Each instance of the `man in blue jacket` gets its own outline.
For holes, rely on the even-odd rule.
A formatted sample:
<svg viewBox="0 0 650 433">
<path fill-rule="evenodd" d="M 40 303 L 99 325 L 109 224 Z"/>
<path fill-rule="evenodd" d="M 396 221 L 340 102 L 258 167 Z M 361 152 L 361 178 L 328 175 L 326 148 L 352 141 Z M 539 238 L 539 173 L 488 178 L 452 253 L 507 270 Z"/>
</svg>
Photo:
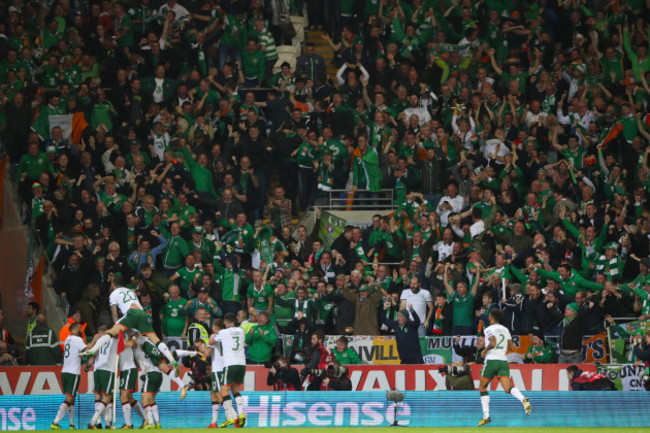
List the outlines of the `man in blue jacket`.
<svg viewBox="0 0 650 433">
<path fill-rule="evenodd" d="M 382 321 L 386 326 L 394 331 L 397 344 L 398 353 L 402 364 L 423 364 L 421 349 L 418 333 L 418 329 L 421 323 L 419 317 L 413 308 L 412 304 L 408 304 L 408 310 L 404 309 L 399 311 L 396 320 L 389 319 L 389 312 L 391 305 L 390 301 L 384 302 L 384 309 L 386 313 L 381 315 Z M 414 320 L 409 320 L 409 310 Z"/>
</svg>

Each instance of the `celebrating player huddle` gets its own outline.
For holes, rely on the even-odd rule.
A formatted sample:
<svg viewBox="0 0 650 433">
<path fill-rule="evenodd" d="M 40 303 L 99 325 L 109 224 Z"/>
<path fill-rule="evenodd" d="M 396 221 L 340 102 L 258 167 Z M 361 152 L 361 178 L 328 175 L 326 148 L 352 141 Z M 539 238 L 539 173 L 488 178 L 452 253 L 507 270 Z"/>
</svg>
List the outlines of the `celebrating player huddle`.
<svg viewBox="0 0 650 433">
<path fill-rule="evenodd" d="M 156 397 L 162 385 L 164 371 L 181 388 L 181 400 L 185 398 L 187 387 L 179 377 L 180 369 L 168 347 L 157 337 L 135 292 L 122 286 L 121 275 L 113 276 L 109 301 L 115 325 L 109 329 L 100 329 L 92 342 L 86 345 L 81 337 L 81 328 L 77 323 L 70 326 L 71 335 L 66 339 L 64 346 L 64 359 L 61 377 L 65 397 L 50 428 L 54 430 L 62 429 L 59 424 L 67 412 L 70 429 L 74 429 L 75 398 L 80 378 L 82 358 L 89 357 L 88 365 L 94 364 L 95 411 L 88 426 L 89 430 L 101 428 L 102 416 L 108 429 L 113 423 L 113 394 L 115 390 L 115 372 L 119 370 L 120 397 L 125 423 L 122 428 L 133 429 L 131 410 L 135 409 L 143 420 L 142 429 L 162 428 Z M 212 422 L 209 427 L 243 427 L 246 422 L 243 399 L 240 393 L 246 370 L 246 363 L 244 347 L 245 337 L 244 331 L 236 325 L 235 315 L 228 313 L 221 319 L 214 322 L 209 340 L 196 340 L 195 351 L 176 351 L 179 356 L 212 356 Z M 142 384 L 142 405 L 133 398 L 139 367 Z M 216 424 L 220 405 L 224 407 L 226 421 L 220 425 Z M 233 408 L 232 397 L 236 401 L 237 411 Z M 118 319 L 118 311 L 123 316 Z"/>
</svg>

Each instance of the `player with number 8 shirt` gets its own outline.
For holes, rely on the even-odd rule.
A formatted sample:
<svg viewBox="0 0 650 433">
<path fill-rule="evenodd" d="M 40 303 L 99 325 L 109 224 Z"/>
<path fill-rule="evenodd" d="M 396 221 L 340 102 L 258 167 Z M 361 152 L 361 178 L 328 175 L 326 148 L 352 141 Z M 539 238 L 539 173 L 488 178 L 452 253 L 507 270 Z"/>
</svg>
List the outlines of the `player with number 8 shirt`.
<svg viewBox="0 0 650 433">
<path fill-rule="evenodd" d="M 75 399 L 80 380 L 81 360 L 81 353 L 93 344 L 95 340 L 87 346 L 80 336 L 81 334 L 81 326 L 77 323 L 70 324 L 70 334 L 66 339 L 64 343 L 63 366 L 61 372 L 61 380 L 65 396 L 65 400 L 60 406 L 53 422 L 50 427 L 53 430 L 61 430 L 59 424 L 67 412 L 69 420 L 69 425 L 71 430 L 75 429 L 74 423 Z"/>
</svg>

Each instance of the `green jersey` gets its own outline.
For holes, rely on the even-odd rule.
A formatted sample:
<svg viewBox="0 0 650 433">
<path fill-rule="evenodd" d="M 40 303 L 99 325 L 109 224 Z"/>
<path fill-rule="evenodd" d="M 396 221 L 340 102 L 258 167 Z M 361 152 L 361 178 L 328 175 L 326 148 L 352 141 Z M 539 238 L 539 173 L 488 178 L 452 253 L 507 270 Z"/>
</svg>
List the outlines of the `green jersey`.
<svg viewBox="0 0 650 433">
<path fill-rule="evenodd" d="M 162 331 L 164 335 L 171 336 L 180 337 L 184 331 L 185 323 L 187 299 L 181 297 L 176 301 L 169 300 L 161 309 L 162 319 Z"/>
<path fill-rule="evenodd" d="M 473 322 L 474 310 L 474 296 L 469 292 L 462 297 L 456 292 L 454 292 L 449 301 L 453 303 L 453 326 L 471 327 Z"/>
<path fill-rule="evenodd" d="M 189 269 L 186 267 L 182 267 L 176 271 L 177 276 L 178 274 L 177 280 L 182 293 L 187 294 L 189 289 L 189 285 L 198 278 L 203 275 L 203 270 L 197 267 L 193 269 Z"/>
<path fill-rule="evenodd" d="M 186 242 L 181 236 L 173 236 L 167 233 L 163 233 L 168 242 L 168 244 L 163 251 L 162 258 L 163 268 L 174 270 L 182 266 L 186 257 L 190 252 Z"/>
<path fill-rule="evenodd" d="M 254 284 L 249 284 L 247 291 L 247 295 L 246 295 L 248 299 L 253 299 L 253 307 L 258 310 L 268 311 L 269 301 L 274 295 L 274 292 L 270 285 L 267 284 L 260 288 L 256 288 Z"/>
<path fill-rule="evenodd" d="M 352 365 L 363 364 L 357 353 L 353 348 L 347 347 L 342 353 L 337 350 L 333 351 L 335 359 L 343 365 Z"/>
</svg>

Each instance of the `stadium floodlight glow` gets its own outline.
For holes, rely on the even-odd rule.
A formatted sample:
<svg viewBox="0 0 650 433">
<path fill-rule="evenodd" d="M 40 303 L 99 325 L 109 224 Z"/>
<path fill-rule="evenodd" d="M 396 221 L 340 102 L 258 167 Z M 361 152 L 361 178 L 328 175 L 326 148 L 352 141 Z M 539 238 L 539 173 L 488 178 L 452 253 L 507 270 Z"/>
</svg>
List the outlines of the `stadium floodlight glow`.
<svg viewBox="0 0 650 433">
<path fill-rule="evenodd" d="M 399 403 L 403 403 L 404 399 L 404 393 L 399 391 L 387 391 L 386 396 L 387 400 L 394 403 L 394 419 L 392 425 L 389 427 L 405 427 L 405 426 L 398 424 L 398 407 Z"/>
</svg>

